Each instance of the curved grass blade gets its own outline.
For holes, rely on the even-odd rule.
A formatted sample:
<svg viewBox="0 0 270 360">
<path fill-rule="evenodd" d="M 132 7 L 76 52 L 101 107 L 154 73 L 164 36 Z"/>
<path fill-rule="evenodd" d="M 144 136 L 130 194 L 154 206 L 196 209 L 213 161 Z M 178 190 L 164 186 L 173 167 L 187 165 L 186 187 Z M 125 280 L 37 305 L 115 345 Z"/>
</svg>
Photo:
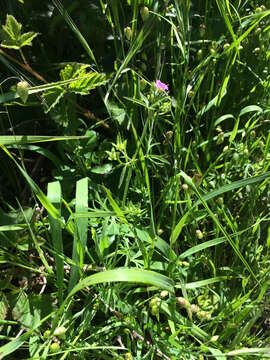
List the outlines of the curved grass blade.
<svg viewBox="0 0 270 360">
<path fill-rule="evenodd" d="M 77 292 L 85 288 L 85 287 L 101 283 L 116 282 L 122 282 L 139 283 L 143 284 L 156 286 L 163 289 L 173 292 L 173 284 L 171 280 L 167 277 L 156 272 L 141 269 L 123 268 L 118 269 L 109 270 L 98 273 L 87 277 L 79 282 L 72 290 L 68 297 L 72 296 Z"/>
<path fill-rule="evenodd" d="M 32 190 L 37 197 L 41 203 L 51 216 L 58 220 L 62 222 L 60 215 L 58 211 L 48 199 L 42 191 L 26 172 L 17 162 L 5 146 L 3 146 L 0 142 L 0 147 L 14 162 Z"/>
</svg>

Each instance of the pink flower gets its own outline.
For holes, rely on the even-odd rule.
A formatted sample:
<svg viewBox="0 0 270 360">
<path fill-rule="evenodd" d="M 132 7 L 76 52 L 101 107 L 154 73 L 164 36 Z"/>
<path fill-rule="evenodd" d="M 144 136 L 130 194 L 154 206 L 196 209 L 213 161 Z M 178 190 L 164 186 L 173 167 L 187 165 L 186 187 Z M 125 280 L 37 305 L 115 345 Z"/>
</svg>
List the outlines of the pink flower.
<svg viewBox="0 0 270 360">
<path fill-rule="evenodd" d="M 161 82 L 160 80 L 156 80 L 156 84 L 157 88 L 162 90 L 167 91 L 169 90 L 167 85 Z"/>
</svg>

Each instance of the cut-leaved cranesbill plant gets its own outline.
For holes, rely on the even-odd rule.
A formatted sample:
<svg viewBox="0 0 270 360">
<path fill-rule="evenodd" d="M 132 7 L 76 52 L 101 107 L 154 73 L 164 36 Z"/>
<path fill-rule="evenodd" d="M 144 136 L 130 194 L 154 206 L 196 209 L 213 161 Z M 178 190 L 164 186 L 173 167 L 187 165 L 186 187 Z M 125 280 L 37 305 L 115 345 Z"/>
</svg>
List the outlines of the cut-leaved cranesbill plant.
<svg viewBox="0 0 270 360">
<path fill-rule="evenodd" d="M 0 50 L 1 72 L 0 239 L 0 358 L 37 359 L 147 359 L 184 360 L 227 359 L 246 360 L 269 358 L 270 336 L 269 273 L 270 238 L 269 221 L 270 217 L 269 48 L 270 5 L 268 0 L 236 1 L 210 0 L 204 2 L 169 0 L 82 1 L 56 0 L 49 2 L 3 0 L 0 5 L 3 26 Z"/>
</svg>

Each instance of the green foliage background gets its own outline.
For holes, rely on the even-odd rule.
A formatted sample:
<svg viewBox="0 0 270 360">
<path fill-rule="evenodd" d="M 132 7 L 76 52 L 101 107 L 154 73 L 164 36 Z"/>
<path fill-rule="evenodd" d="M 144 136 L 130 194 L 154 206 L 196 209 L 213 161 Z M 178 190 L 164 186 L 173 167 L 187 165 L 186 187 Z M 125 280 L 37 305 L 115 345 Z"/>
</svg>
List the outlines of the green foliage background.
<svg viewBox="0 0 270 360">
<path fill-rule="evenodd" d="M 270 339 L 269 316 L 269 258 L 270 238 L 269 215 L 270 140 L 269 123 L 269 60 L 270 56 L 269 1 L 190 0 L 125 0 L 61 1 L 1 0 L 0 80 L 1 131 L 0 248 L 0 348 L 1 358 L 44 359 L 51 357 L 62 359 L 196 359 L 233 357 L 239 359 L 269 358 Z M 157 79 L 168 85 L 168 92 L 159 88 Z"/>
</svg>

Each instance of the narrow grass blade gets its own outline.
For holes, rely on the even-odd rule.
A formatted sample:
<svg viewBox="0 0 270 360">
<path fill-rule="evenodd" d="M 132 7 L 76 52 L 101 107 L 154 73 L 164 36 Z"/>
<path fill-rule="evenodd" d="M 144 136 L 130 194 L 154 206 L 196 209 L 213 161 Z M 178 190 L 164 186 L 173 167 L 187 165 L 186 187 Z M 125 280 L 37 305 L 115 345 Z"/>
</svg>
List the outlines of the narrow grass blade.
<svg viewBox="0 0 270 360">
<path fill-rule="evenodd" d="M 183 259 L 193 254 L 203 250 L 204 249 L 220 244 L 226 241 L 226 238 L 224 237 L 220 238 L 219 238 L 204 242 L 204 243 L 197 245 L 189 249 L 180 255 L 179 254 L 179 259 Z"/>
<path fill-rule="evenodd" d="M 211 278 L 198 281 L 189 283 L 182 285 L 184 284 L 175 285 L 175 288 L 182 288 L 183 285 L 186 289 L 191 289 L 198 288 L 202 287 L 207 286 L 214 283 L 223 281 L 228 280 L 232 278 L 231 276 L 219 276 L 217 277 Z"/>
<path fill-rule="evenodd" d="M 20 209 L 24 217 L 26 223 L 28 227 L 28 229 L 36 250 L 42 263 L 48 273 L 52 275 L 53 274 L 53 270 L 50 267 L 39 244 L 35 234 L 33 231 L 29 221 L 27 218 L 27 217 L 20 204 L 19 205 Z"/>
<path fill-rule="evenodd" d="M 41 203 L 51 216 L 57 219 L 62 220 L 58 211 L 52 204 L 38 186 L 31 178 L 26 172 L 17 162 L 11 154 L 7 149 L 6 147 L 1 144 L 0 143 L 0 148 L 12 159 L 27 182 L 30 187 Z"/>
<path fill-rule="evenodd" d="M 61 166 L 61 162 L 59 158 L 52 152 L 45 148 L 39 146 L 27 144 L 22 144 L 18 145 L 17 144 L 8 146 L 9 149 L 9 147 L 22 150 L 28 150 L 33 151 L 37 153 L 42 155 L 42 156 L 46 157 L 52 161 L 55 166 L 56 166 L 59 170 Z"/>
<path fill-rule="evenodd" d="M 45 322 L 55 314 L 53 313 L 51 313 L 40 321 L 40 322 L 37 326 L 32 328 L 22 335 L 6 344 L 0 347 L 0 359 L 4 359 L 6 356 L 14 352 L 18 349 L 23 345 L 25 341 L 27 341 L 32 334 Z"/>
<path fill-rule="evenodd" d="M 219 221 L 215 215 L 211 210 L 202 196 L 199 192 L 197 188 L 193 183 L 191 178 L 182 171 L 181 170 L 180 175 L 184 177 L 185 181 L 188 185 L 194 192 L 201 202 L 207 211 L 209 215 L 218 228 L 226 238 L 229 243 L 233 249 L 235 253 L 239 258 L 255 280 L 257 281 L 256 277 L 252 269 L 248 263 L 245 259 L 240 251 L 233 241 L 231 237 L 227 232 L 223 226 Z"/>
<path fill-rule="evenodd" d="M 112 197 L 111 192 L 103 186 L 103 188 L 106 193 L 108 199 L 110 203 L 110 204 L 117 215 L 121 221 L 128 225 L 129 224 L 124 214 L 115 201 Z"/>
<path fill-rule="evenodd" d="M 270 178 L 270 171 L 264 173 L 263 174 L 252 177 L 246 178 L 248 179 L 239 180 L 223 186 L 218 189 L 212 191 L 207 194 L 202 196 L 202 201 L 207 201 L 224 193 L 235 190 L 235 189 L 249 185 L 259 182 L 260 182 L 268 178 Z M 197 200 L 194 206 L 197 206 L 200 202 L 201 204 L 201 199 Z"/>
<path fill-rule="evenodd" d="M 57 283 L 58 293 L 58 299 L 60 305 L 63 300 L 63 294 L 64 272 L 64 264 L 62 256 L 63 252 L 62 233 L 62 229 L 61 224 L 58 219 L 53 218 L 49 213 L 48 217 L 50 225 L 50 231 L 52 239 L 53 246 L 55 251 L 54 260 L 55 258 L 56 272 Z M 58 181 L 54 182 L 48 184 L 48 191 L 47 196 L 48 198 L 58 211 L 61 216 L 61 186 Z"/>
<path fill-rule="evenodd" d="M 12 135 L 8 136 L 0 136 L 0 145 L 22 144 L 38 143 L 42 142 L 61 141 L 72 140 L 83 139 L 87 139 L 91 137 L 87 136 L 37 136 L 17 135 Z"/>
<path fill-rule="evenodd" d="M 98 64 L 95 58 L 94 54 L 89 46 L 89 45 L 75 24 L 67 12 L 63 7 L 60 1 L 58 0 L 53 0 L 53 2 L 56 7 L 67 23 L 78 39 L 79 41 L 82 45 L 86 52 L 98 67 Z"/>
<path fill-rule="evenodd" d="M 75 213 L 83 214 L 75 218 L 75 222 L 74 227 L 75 227 L 73 244 L 73 251 L 72 255 L 73 265 L 71 270 L 71 274 L 69 284 L 69 292 L 70 292 L 79 279 L 81 274 L 81 270 L 83 266 L 83 261 L 84 257 L 87 238 L 88 222 L 88 218 L 82 215 L 87 214 L 88 212 L 88 178 L 83 178 L 77 182 L 76 187 L 76 202 Z"/>
</svg>

